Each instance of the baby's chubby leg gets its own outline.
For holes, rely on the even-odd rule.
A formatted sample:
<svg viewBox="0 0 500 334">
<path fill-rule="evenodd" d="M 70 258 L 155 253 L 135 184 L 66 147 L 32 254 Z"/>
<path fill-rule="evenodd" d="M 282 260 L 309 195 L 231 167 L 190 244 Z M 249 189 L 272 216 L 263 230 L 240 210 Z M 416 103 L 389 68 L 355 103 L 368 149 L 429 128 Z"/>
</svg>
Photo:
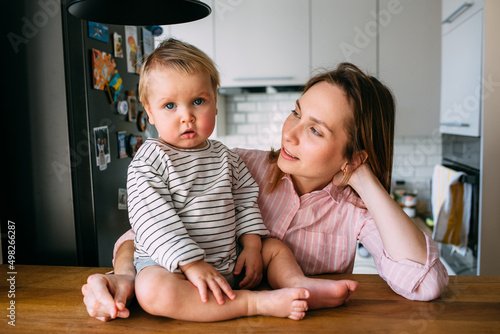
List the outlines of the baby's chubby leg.
<svg viewBox="0 0 500 334">
<path fill-rule="evenodd" d="M 302 287 L 308 289 L 311 295 L 308 301 L 309 309 L 315 309 L 339 306 L 348 301 L 350 295 L 355 291 L 358 286 L 357 282 L 350 280 L 344 280 L 314 279 L 305 276 L 297 263 L 293 254 L 290 249 L 279 240 L 272 238 L 268 238 L 263 241 L 262 251 L 264 266 L 267 270 L 267 276 L 270 286 L 274 288 Z"/>
<path fill-rule="evenodd" d="M 144 310 L 150 314 L 182 320 L 208 322 L 232 319 L 244 316 L 263 315 L 279 317 L 287 317 L 298 321 L 303 318 L 308 307 L 307 302 L 309 291 L 303 288 L 292 288 L 269 291 L 254 291 L 242 290 L 234 291 L 237 297 L 232 300 L 224 295 L 224 302 L 221 306 L 216 300 L 213 294 L 209 291 L 207 302 L 202 302 L 197 288 L 182 274 L 171 273 L 161 266 L 151 266 L 143 269 L 136 278 L 136 296 L 139 303 Z"/>
</svg>

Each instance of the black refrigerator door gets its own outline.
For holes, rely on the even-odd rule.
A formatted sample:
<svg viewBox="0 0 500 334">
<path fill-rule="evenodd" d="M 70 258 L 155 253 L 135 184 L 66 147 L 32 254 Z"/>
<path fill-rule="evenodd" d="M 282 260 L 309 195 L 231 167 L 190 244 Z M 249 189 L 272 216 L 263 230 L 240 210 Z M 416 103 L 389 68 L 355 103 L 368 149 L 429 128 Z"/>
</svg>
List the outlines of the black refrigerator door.
<svg viewBox="0 0 500 334">
<path fill-rule="evenodd" d="M 90 29 L 88 22 L 76 18 L 66 12 L 63 16 L 64 48 L 65 52 L 68 112 L 72 179 L 77 243 L 79 264 L 83 266 L 111 266 L 113 245 L 119 236 L 130 228 L 126 209 L 119 209 L 119 189 L 125 189 L 127 168 L 131 160 L 131 157 L 119 158 L 117 133 L 125 131 L 127 135 L 141 136 L 145 139 L 150 136 L 156 137 L 156 131 L 152 125 L 148 124 L 146 131 L 141 131 L 136 121 L 129 121 L 128 115 L 118 114 L 116 103 L 112 103 L 106 91 L 94 89 L 92 77 L 92 50 L 95 49 L 114 56 L 113 33 L 117 33 L 125 39 L 125 26 L 107 25 L 108 42 L 89 38 Z M 124 49 L 123 58 L 113 57 L 119 74 L 123 82 L 123 87 L 116 101 L 126 100 L 126 91 L 133 91 L 136 95 L 139 77 L 137 73 L 127 73 L 127 56 Z M 107 140 L 105 144 L 96 141 L 94 130 L 100 127 L 107 127 Z M 109 161 L 104 169 L 98 166 L 100 145 L 104 145 Z M 141 27 L 137 27 L 138 44 L 142 42 Z M 143 111 L 142 107 L 139 103 L 137 111 Z M 125 40 L 121 43 L 125 50 Z"/>
</svg>

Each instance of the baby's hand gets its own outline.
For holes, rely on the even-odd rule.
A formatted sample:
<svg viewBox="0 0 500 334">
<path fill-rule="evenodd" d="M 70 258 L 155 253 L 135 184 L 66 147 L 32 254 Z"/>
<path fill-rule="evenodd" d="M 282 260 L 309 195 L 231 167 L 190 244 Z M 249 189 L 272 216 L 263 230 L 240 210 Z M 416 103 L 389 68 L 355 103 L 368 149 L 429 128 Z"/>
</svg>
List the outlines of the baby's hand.
<svg viewBox="0 0 500 334">
<path fill-rule="evenodd" d="M 179 267 L 189 281 L 198 288 L 202 302 L 207 302 L 208 298 L 208 293 L 207 288 L 211 290 L 218 304 L 220 305 L 224 304 L 224 299 L 223 292 L 232 300 L 236 297 L 236 295 L 225 278 L 211 265 L 202 260 L 199 260 Z"/>
<path fill-rule="evenodd" d="M 240 288 L 245 289 L 250 289 L 258 285 L 262 279 L 263 263 L 261 254 L 260 249 L 251 247 L 244 247 L 237 260 L 234 271 L 233 270 L 234 275 L 239 275 L 244 267 L 245 269 L 245 276 L 243 280 L 239 283 Z"/>
</svg>

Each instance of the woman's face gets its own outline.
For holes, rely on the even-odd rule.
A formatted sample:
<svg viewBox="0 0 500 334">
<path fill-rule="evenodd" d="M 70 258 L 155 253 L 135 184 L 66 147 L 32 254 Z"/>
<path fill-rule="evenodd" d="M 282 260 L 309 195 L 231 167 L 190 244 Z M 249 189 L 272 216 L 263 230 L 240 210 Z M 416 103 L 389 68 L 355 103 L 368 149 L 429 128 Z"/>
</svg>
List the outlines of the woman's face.
<svg viewBox="0 0 500 334">
<path fill-rule="evenodd" d="M 352 117 L 352 112 L 346 95 L 342 89 L 323 81 L 314 85 L 297 100 L 295 109 L 285 121 L 282 132 L 282 142 L 281 153 L 278 159 L 278 166 L 282 171 L 291 175 L 296 189 L 299 195 L 323 188 L 330 182 L 335 174 L 345 167 L 347 160 L 343 155 L 344 148 L 347 142 L 347 135 L 344 128 L 348 117 Z"/>
</svg>

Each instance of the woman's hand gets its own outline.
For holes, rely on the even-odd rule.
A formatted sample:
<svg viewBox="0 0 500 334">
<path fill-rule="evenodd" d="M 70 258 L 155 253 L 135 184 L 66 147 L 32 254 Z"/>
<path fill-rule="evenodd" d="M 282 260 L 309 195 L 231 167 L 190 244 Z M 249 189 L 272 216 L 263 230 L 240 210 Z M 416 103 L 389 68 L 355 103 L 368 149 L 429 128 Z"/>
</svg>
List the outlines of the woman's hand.
<svg viewBox="0 0 500 334">
<path fill-rule="evenodd" d="M 82 286 L 83 300 L 90 316 L 105 322 L 117 318 L 127 318 L 130 313 L 126 306 L 127 302 L 134 297 L 134 281 L 135 277 L 131 275 L 109 275 L 95 274 L 88 277 L 87 284 Z"/>
<path fill-rule="evenodd" d="M 387 191 L 376 177 L 368 163 L 362 163 L 356 168 L 345 174 L 341 171 L 335 175 L 333 181 L 335 185 L 350 185 L 357 193 L 370 213 L 378 229 L 385 251 L 396 261 L 407 259 L 422 264 L 426 263 L 427 255 L 426 240 L 424 235 L 408 216 L 390 196 Z"/>
<path fill-rule="evenodd" d="M 376 178 L 369 164 L 365 162 L 347 172 L 345 172 L 342 170 L 337 173 L 333 178 L 333 182 L 335 186 L 345 186 L 350 185 L 353 189 L 357 191 L 357 187 L 361 186 L 365 180 L 373 179 Z"/>
</svg>

